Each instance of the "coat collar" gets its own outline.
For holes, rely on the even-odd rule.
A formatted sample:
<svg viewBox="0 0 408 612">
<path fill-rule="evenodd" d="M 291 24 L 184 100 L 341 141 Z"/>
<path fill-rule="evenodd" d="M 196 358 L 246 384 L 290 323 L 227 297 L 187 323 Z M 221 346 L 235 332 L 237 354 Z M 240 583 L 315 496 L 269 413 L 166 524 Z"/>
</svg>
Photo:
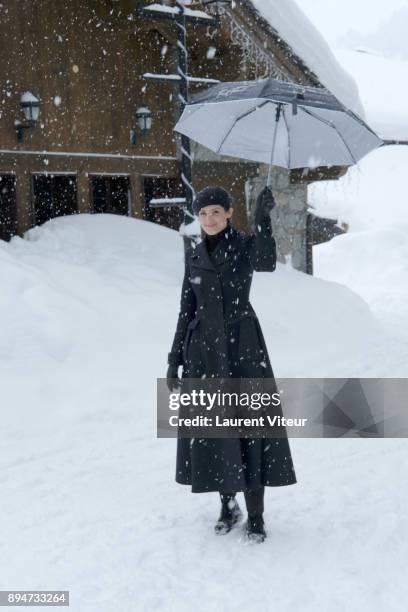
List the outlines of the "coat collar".
<svg viewBox="0 0 408 612">
<path fill-rule="evenodd" d="M 239 233 L 231 224 L 224 232 L 222 237 L 210 257 L 207 250 L 205 239 L 202 239 L 200 243 L 195 248 L 191 256 L 193 262 L 195 266 L 211 270 L 215 270 L 224 263 L 230 260 L 237 246 L 237 240 Z"/>
</svg>

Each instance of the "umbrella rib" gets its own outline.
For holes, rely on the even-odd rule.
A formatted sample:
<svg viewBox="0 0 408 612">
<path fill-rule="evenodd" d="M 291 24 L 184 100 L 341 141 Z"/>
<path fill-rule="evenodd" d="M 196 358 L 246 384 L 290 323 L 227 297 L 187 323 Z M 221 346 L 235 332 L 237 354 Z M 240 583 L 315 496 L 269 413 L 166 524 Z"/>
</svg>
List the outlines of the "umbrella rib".
<svg viewBox="0 0 408 612">
<path fill-rule="evenodd" d="M 311 115 L 313 117 L 319 121 L 324 123 L 334 129 L 340 138 L 347 149 L 351 157 L 354 162 L 354 164 L 357 164 L 357 161 L 354 156 L 350 148 L 337 128 L 332 122 L 316 115 L 310 111 L 301 106 L 299 106 L 300 109 L 307 114 Z"/>
<path fill-rule="evenodd" d="M 271 100 L 265 100 L 260 104 L 249 110 L 242 113 L 236 117 L 234 119 L 231 125 L 222 139 L 222 140 L 217 150 L 218 155 L 225 141 L 238 121 L 239 121 L 243 118 L 254 112 L 258 109 L 269 103 L 276 104 Z"/>
</svg>

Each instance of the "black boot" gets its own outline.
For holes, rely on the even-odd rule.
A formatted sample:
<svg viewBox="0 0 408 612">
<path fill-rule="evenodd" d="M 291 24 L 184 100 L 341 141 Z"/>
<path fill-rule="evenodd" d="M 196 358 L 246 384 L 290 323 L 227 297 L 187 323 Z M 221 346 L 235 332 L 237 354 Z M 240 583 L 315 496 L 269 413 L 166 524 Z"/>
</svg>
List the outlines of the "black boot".
<svg viewBox="0 0 408 612">
<path fill-rule="evenodd" d="M 245 527 L 247 536 L 249 540 L 255 542 L 260 543 L 264 541 L 267 536 L 264 526 L 264 522 L 262 514 L 258 514 L 254 515 L 249 515 Z"/>
<path fill-rule="evenodd" d="M 214 528 L 217 535 L 223 535 L 229 532 L 236 523 L 241 519 L 243 515 L 238 503 L 235 498 L 235 494 L 220 494 L 221 500 L 221 512 L 217 522 Z"/>
</svg>

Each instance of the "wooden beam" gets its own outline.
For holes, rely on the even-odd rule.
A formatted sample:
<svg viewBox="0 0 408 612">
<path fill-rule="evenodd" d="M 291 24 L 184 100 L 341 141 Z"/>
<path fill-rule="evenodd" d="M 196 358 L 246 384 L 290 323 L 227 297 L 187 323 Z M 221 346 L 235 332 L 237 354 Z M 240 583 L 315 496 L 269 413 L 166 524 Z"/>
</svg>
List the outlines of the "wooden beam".
<svg viewBox="0 0 408 612">
<path fill-rule="evenodd" d="M 298 168 L 290 170 L 290 183 L 293 184 L 309 183 L 324 180 L 338 180 L 341 176 L 345 175 L 349 168 L 348 166 L 336 166 L 328 167 L 323 166 L 315 168 Z"/>
<path fill-rule="evenodd" d="M 397 145 L 408 145 L 408 140 L 405 140 L 383 139 L 383 144 L 379 145 L 382 147 L 382 146 Z"/>
</svg>

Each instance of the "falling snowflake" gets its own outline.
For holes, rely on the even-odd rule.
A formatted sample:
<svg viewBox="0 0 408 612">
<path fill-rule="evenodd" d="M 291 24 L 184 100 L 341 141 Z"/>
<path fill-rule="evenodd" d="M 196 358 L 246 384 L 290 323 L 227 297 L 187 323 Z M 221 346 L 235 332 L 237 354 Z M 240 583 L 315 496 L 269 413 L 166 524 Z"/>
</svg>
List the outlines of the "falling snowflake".
<svg viewBox="0 0 408 612">
<path fill-rule="evenodd" d="M 207 50 L 207 51 L 206 55 L 207 59 L 212 59 L 214 58 L 217 51 L 216 47 L 212 46 L 210 46 Z"/>
</svg>

